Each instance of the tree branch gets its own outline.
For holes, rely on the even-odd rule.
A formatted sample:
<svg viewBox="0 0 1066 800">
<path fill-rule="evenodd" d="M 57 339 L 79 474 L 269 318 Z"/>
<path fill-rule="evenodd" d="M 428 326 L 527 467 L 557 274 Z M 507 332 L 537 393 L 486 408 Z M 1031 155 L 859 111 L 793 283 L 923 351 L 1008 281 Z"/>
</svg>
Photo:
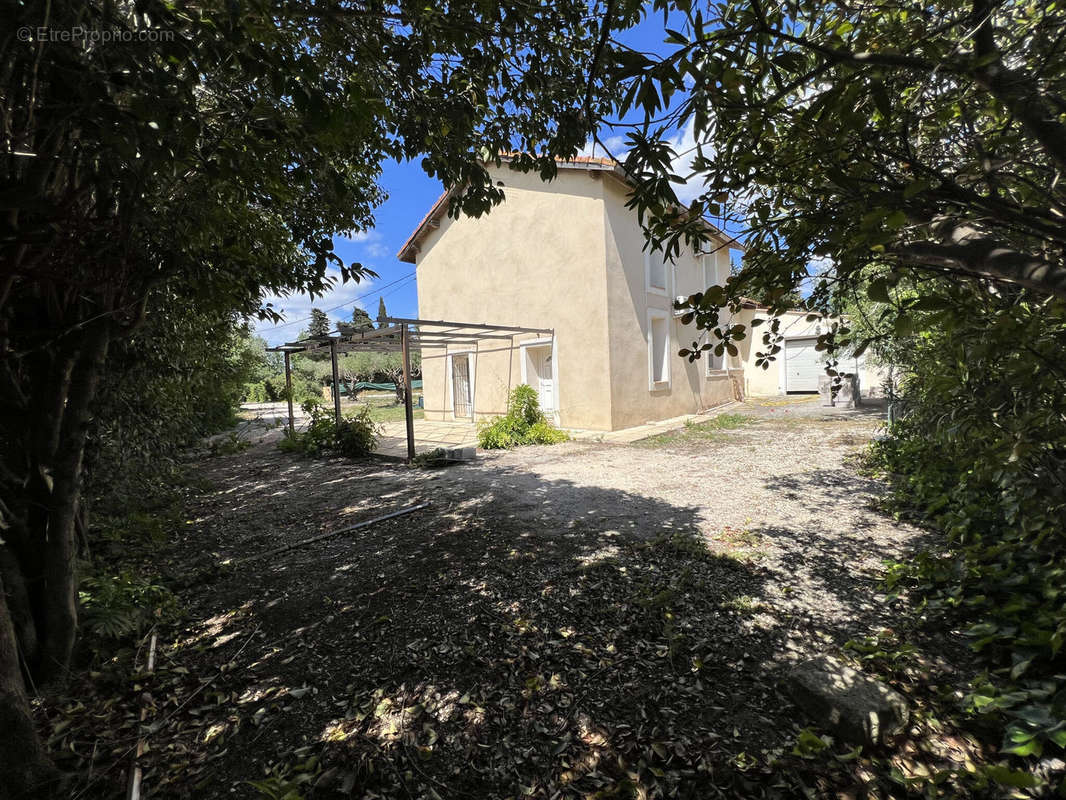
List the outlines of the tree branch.
<svg viewBox="0 0 1066 800">
<path fill-rule="evenodd" d="M 991 94 L 1011 112 L 1059 165 L 1066 169 L 1066 127 L 1057 121 L 1055 111 L 1048 107 L 1040 91 L 1029 77 L 1004 66 L 999 48 L 996 44 L 993 21 L 994 4 L 988 0 L 975 0 L 973 7 L 974 18 L 980 22 L 975 39 L 975 54 L 981 66 L 974 70 L 973 77 L 976 83 Z"/>
<path fill-rule="evenodd" d="M 968 233 L 965 227 L 954 228 L 955 235 L 942 242 L 928 240 L 909 243 L 887 248 L 887 252 L 906 262 L 946 269 L 1005 282 L 1066 298 L 1066 267 L 1046 261 L 1031 254 L 1012 249 L 993 239 Z"/>
<path fill-rule="evenodd" d="M 599 69 L 599 63 L 610 34 L 615 0 L 607 0 L 598 41 L 589 68 L 589 72 L 584 101 L 584 110 L 587 122 L 595 142 L 599 143 L 598 132 L 598 120 L 594 119 L 592 111 L 592 102 L 596 80 Z M 609 156 L 614 157 L 607 151 Z"/>
</svg>

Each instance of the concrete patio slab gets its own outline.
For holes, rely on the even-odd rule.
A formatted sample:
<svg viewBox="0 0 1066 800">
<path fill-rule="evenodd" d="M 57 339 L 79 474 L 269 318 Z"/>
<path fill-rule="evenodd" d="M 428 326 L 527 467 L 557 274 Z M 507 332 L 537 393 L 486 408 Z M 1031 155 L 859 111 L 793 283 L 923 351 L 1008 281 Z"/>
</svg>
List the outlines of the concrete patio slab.
<svg viewBox="0 0 1066 800">
<path fill-rule="evenodd" d="M 477 447 L 476 427 L 472 423 L 417 420 L 414 422 L 416 454 L 439 448 Z M 406 424 L 402 421 L 382 423 L 382 430 L 375 453 L 383 456 L 407 458 Z"/>
</svg>

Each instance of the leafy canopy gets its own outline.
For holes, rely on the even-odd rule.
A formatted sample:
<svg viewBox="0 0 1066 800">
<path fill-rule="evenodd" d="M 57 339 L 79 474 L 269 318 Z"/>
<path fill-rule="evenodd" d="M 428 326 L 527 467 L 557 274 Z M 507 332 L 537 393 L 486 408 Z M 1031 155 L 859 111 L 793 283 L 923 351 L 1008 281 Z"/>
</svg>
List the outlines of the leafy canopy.
<svg viewBox="0 0 1066 800">
<path fill-rule="evenodd" d="M 607 79 L 622 87 L 617 116 L 639 120 L 628 126 L 626 166 L 639 184 L 631 203 L 647 223 L 653 241 L 670 252 L 707 239 L 704 215 L 720 217 L 747 245 L 742 270 L 713 302 L 697 295 L 689 304 L 693 311 L 734 304 L 744 295 L 771 299 L 779 312 L 792 291 L 801 287 L 812 308 L 825 314 L 866 293 L 878 301 L 906 274 L 943 276 L 950 280 L 1028 287 L 1042 297 L 1065 298 L 1066 195 L 1058 175 L 1066 164 L 1066 52 L 1060 32 L 1066 22 L 1062 4 L 946 1 L 920 7 L 908 2 L 834 4 L 801 0 L 773 4 L 718 2 L 707 5 L 657 0 L 655 10 L 669 14 L 665 55 L 657 56 L 612 43 Z M 901 334 L 912 328 L 912 312 L 945 303 L 919 287 L 907 306 L 887 309 Z M 699 191 L 691 203 L 681 204 L 671 180 L 686 180 Z M 674 129 L 691 133 L 691 148 L 682 155 L 670 145 Z M 616 25 L 628 25 L 639 12 L 632 2 L 618 10 Z M 718 327 L 717 312 L 696 319 L 707 328 Z"/>
</svg>

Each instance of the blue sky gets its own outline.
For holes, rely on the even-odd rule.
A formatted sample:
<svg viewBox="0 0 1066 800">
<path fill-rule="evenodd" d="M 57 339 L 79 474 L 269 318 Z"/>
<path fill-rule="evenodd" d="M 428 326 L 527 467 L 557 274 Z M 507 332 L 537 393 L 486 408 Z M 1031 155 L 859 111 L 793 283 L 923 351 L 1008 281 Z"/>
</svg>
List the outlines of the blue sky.
<svg viewBox="0 0 1066 800">
<path fill-rule="evenodd" d="M 441 182 L 427 177 L 417 162 L 401 163 L 390 161 L 383 165 L 381 183 L 389 197 L 375 212 L 376 228 L 351 238 L 334 237 L 335 253 L 346 263 L 359 262 L 379 275 L 359 282 L 336 283 L 333 290 L 313 301 L 314 307 L 326 310 L 334 321 L 348 321 L 355 305 L 367 309 L 372 317 L 376 316 L 379 296 L 383 296 L 390 315 L 417 317 L 417 297 L 414 282 L 414 265 L 401 262 L 395 257 L 399 248 L 441 192 Z M 267 296 L 264 300 L 283 312 L 286 322 L 276 326 L 262 322 L 256 325 L 257 332 L 272 345 L 295 339 L 306 324 L 313 303 L 306 294 L 292 294 L 286 297 Z"/>
<path fill-rule="evenodd" d="M 395 257 L 400 247 L 442 191 L 442 183 L 425 175 L 417 161 L 405 163 L 390 161 L 383 164 L 381 183 L 389 198 L 375 211 L 376 224 L 374 229 L 351 238 L 335 236 L 335 252 L 347 263 L 358 262 L 376 272 L 378 276 L 361 282 L 336 283 L 332 291 L 312 301 L 307 295 L 295 293 L 285 297 L 268 296 L 263 298 L 284 314 L 285 322 L 275 325 L 259 321 L 255 326 L 258 334 L 274 345 L 295 339 L 304 328 L 312 306 L 325 310 L 335 322 L 349 320 L 354 305 L 367 309 L 372 317 L 376 316 L 379 296 L 383 296 L 389 313 L 393 316 L 417 317 L 417 297 L 413 265 L 401 262 Z M 662 15 L 653 15 L 619 38 L 634 47 L 646 51 L 660 51 L 665 34 Z M 680 131 L 674 143 L 676 151 L 681 152 L 691 146 L 691 132 Z M 621 150 L 620 139 L 605 132 L 606 141 L 617 156 Z"/>
</svg>

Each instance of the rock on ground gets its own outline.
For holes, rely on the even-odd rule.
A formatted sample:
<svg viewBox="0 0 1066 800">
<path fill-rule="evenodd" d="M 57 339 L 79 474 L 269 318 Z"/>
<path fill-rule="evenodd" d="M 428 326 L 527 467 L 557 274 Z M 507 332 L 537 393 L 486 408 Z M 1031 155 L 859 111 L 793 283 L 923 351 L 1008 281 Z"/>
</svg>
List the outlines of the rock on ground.
<svg viewBox="0 0 1066 800">
<path fill-rule="evenodd" d="M 796 704 L 809 714 L 817 727 L 828 731 L 853 744 L 878 744 L 887 736 L 893 735 L 904 729 L 909 717 L 909 707 L 903 696 L 883 683 L 830 657 L 824 656 L 800 664 L 789 673 L 787 681 L 788 692 Z"/>
</svg>

